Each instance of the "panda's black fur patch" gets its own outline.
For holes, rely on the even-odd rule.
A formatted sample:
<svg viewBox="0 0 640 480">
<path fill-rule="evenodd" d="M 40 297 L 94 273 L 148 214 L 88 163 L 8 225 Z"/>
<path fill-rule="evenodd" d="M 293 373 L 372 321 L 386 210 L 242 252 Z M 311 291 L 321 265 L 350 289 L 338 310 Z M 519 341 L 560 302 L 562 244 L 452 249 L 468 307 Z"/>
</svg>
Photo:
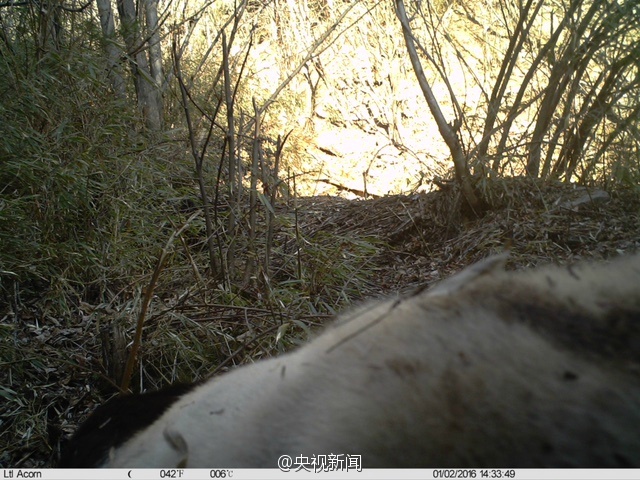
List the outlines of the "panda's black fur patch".
<svg viewBox="0 0 640 480">
<path fill-rule="evenodd" d="M 137 432 L 149 426 L 155 421 L 172 405 L 182 396 L 192 390 L 197 384 L 176 384 L 161 390 L 137 395 L 121 395 L 113 398 L 96 409 L 82 425 L 71 439 L 63 446 L 58 467 L 63 468 L 92 468 L 100 466 L 107 458 L 110 449 L 119 446 L 128 440 Z"/>
</svg>

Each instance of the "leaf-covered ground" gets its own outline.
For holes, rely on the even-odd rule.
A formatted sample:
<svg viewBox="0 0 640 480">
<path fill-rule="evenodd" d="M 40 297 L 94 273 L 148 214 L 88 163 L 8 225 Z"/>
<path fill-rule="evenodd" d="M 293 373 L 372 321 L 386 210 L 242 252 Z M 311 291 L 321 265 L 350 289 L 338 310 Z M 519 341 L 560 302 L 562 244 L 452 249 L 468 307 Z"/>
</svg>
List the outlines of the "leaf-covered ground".
<svg viewBox="0 0 640 480">
<path fill-rule="evenodd" d="M 321 265 L 323 251 L 371 273 L 350 290 L 349 299 L 375 297 L 431 284 L 484 257 L 509 249 L 512 256 L 507 268 L 524 268 L 548 262 L 564 263 L 583 258 L 604 259 L 637 250 L 640 243 L 640 193 L 637 188 L 617 189 L 613 193 L 561 184 L 543 185 L 523 179 L 500 180 L 484 190 L 495 206 L 480 219 L 471 220 L 458 214 L 460 198 L 453 187 L 425 194 L 385 197 L 368 200 L 348 200 L 337 197 L 302 197 L 277 210 L 281 218 L 295 218 L 301 237 L 318 243 L 312 251 Z M 73 433 L 78 423 L 115 390 L 112 379 L 131 338 L 133 313 L 139 305 L 135 302 L 119 305 L 77 305 L 72 318 L 61 318 L 50 314 L 46 305 L 36 299 L 31 304 L 13 302 L 0 321 L 0 398 L 0 467 L 47 467 L 55 464 L 61 442 Z M 159 385 L 185 379 L 184 364 L 189 364 L 189 380 L 215 375 L 241 363 L 273 355 L 290 348 L 330 318 L 327 309 L 297 308 L 300 297 L 270 305 L 260 300 L 260 290 L 247 292 L 244 304 L 198 302 L 198 296 L 176 291 L 174 296 L 155 299 L 151 315 L 146 319 L 139 378 L 157 377 Z M 356 267 L 334 281 L 318 273 L 317 283 L 301 292 L 299 296 L 325 298 L 328 287 L 339 296 L 359 275 Z M 147 384 L 136 387 L 153 388 Z"/>
</svg>

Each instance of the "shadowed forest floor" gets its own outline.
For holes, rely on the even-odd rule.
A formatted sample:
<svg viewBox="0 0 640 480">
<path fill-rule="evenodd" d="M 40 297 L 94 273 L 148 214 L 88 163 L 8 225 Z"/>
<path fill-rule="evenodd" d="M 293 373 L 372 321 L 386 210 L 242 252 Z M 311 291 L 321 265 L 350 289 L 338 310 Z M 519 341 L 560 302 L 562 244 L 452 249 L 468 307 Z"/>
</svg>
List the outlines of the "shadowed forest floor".
<svg viewBox="0 0 640 480">
<path fill-rule="evenodd" d="M 640 243 L 640 194 L 637 189 L 619 190 L 609 195 L 602 190 L 579 188 L 563 184 L 539 185 L 523 178 L 497 181 L 486 193 L 496 207 L 479 219 L 470 220 L 449 212 L 458 212 L 459 195 L 452 188 L 426 194 L 390 196 L 367 200 L 351 200 L 326 196 L 299 198 L 279 207 L 278 216 L 296 215 L 299 228 L 308 239 L 320 235 L 331 244 L 346 239 L 379 242 L 376 251 L 362 261 L 373 274 L 362 289 L 362 297 L 371 298 L 433 284 L 483 257 L 510 249 L 511 257 L 507 267 L 519 269 L 545 263 L 567 263 L 583 258 L 605 259 L 635 251 Z M 55 463 L 60 444 L 95 407 L 105 400 L 105 376 L 99 373 L 109 355 L 102 351 L 110 343 L 100 339 L 110 312 L 80 313 L 79 319 L 73 326 L 59 318 L 46 317 L 41 306 L 24 306 L 19 321 L 11 326 L 3 321 L 2 328 L 12 328 L 13 341 L 20 345 L 20 358 L 8 359 L 7 364 L 21 364 L 25 367 L 17 371 L 22 378 L 3 378 L 2 396 L 8 401 L 0 403 L 0 467 L 47 467 Z M 278 353 L 257 346 L 261 337 L 281 327 L 272 323 L 273 312 L 259 308 L 239 308 L 226 305 L 177 302 L 146 321 L 151 329 L 170 313 L 172 328 L 185 328 L 177 319 L 188 319 L 189 325 L 220 324 L 220 335 L 237 341 L 211 366 L 211 359 L 203 355 L 200 375 L 206 376 L 227 370 L 233 365 Z M 326 312 L 290 319 L 285 307 L 280 319 L 301 322 L 312 331 L 330 319 Z M 199 331 L 203 343 L 221 341 Z M 234 330 L 231 338 L 224 324 Z M 5 368 L 3 376 L 16 373 Z"/>
</svg>

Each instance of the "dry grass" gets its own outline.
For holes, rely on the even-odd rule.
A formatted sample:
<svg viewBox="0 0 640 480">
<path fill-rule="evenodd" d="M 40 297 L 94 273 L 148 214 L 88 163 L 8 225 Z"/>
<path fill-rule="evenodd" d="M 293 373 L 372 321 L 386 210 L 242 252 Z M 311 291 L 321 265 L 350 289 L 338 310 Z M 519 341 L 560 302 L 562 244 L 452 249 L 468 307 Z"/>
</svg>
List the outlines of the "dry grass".
<svg viewBox="0 0 640 480">
<path fill-rule="evenodd" d="M 609 202 L 587 203 L 570 211 L 561 207 L 562 202 L 581 193 L 566 185 L 538 185 L 528 180 L 512 179 L 495 182 L 490 193 L 499 206 L 478 220 L 451 219 L 450 207 L 458 202 L 455 190 L 354 202 L 334 197 L 303 198 L 298 201 L 298 227 L 304 239 L 303 279 L 295 279 L 296 249 L 284 247 L 293 235 L 283 226 L 277 234 L 281 248 L 274 257 L 275 273 L 269 285 L 257 282 L 253 288 L 231 294 L 212 284 L 197 283 L 179 263 L 166 267 L 145 325 L 139 367 L 135 375 L 134 390 L 157 388 L 172 382 L 196 380 L 220 373 L 240 364 L 281 353 L 302 342 L 335 311 L 359 299 L 431 283 L 487 255 L 510 248 L 512 267 L 519 268 L 539 263 L 571 261 L 580 257 L 606 258 L 637 249 L 640 236 L 640 195 L 634 190 L 613 191 Z M 132 295 L 121 295 L 109 305 L 81 304 L 65 318 L 51 316 L 43 304 L 20 305 L 20 318 L 8 311 L 0 323 L 2 389 L 0 444 L 2 466 L 24 467 L 47 466 L 54 461 L 59 441 L 72 433 L 78 422 L 115 391 L 114 380 L 132 334 L 134 314 L 140 303 L 140 292 L 134 288 Z M 294 213 L 283 206 L 277 214 L 285 219 Z"/>
</svg>

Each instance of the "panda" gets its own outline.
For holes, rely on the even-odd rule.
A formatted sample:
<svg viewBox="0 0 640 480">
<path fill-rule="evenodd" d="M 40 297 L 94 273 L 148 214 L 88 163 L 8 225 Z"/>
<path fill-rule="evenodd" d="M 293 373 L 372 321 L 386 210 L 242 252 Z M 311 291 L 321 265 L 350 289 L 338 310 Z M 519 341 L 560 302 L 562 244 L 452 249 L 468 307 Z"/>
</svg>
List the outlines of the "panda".
<svg viewBox="0 0 640 480">
<path fill-rule="evenodd" d="M 343 315 L 314 340 L 291 353 L 239 368 L 196 385 L 181 385 L 159 392 L 118 398 L 97 409 L 66 446 L 59 465 L 65 467 L 160 468 L 278 468 L 282 458 L 323 458 L 327 455 L 357 456 L 363 468 L 544 468 L 640 468 L 640 254 L 598 264 L 583 263 L 511 272 L 504 271 L 505 255 L 493 256 L 432 287 L 407 296 L 369 302 Z"/>
</svg>

